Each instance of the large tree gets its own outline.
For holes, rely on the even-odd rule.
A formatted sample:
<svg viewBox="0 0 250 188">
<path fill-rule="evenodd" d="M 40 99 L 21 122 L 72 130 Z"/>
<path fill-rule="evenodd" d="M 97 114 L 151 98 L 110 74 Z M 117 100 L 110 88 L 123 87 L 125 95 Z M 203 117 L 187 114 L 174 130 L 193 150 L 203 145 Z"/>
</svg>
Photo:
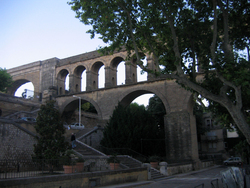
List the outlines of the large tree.
<svg viewBox="0 0 250 188">
<path fill-rule="evenodd" d="M 163 76 L 167 79 L 173 79 L 199 97 L 208 99 L 211 104 L 215 103 L 224 107 L 234 122 L 246 137 L 249 144 L 250 142 L 250 128 L 246 112 L 249 108 L 248 97 L 250 93 L 249 53 L 250 17 L 250 6 L 248 0 L 205 0 L 201 1 L 191 0 L 160 0 L 156 1 L 146 0 L 94 0 L 90 1 L 84 0 L 72 0 L 70 3 L 72 10 L 76 12 L 76 17 L 80 19 L 84 24 L 92 25 L 92 29 L 88 31 L 93 38 L 96 34 L 100 34 L 103 41 L 108 43 L 108 47 L 103 48 L 102 52 L 110 52 L 121 49 L 124 45 L 128 52 L 135 52 L 138 65 L 146 71 Z M 151 55 L 161 68 L 160 72 L 152 72 L 140 62 L 142 53 Z M 242 50 L 246 50 L 246 54 L 242 53 Z"/>
<path fill-rule="evenodd" d="M 64 155 L 66 150 L 69 145 L 66 141 L 64 136 L 65 130 L 62 123 L 61 118 L 59 111 L 55 108 L 55 101 L 51 100 L 53 101 L 49 101 L 45 104 L 41 105 L 40 110 L 38 113 L 37 121 L 35 127 L 35 129 L 39 136 L 37 138 L 37 144 L 34 145 L 34 154 L 36 155 L 32 156 L 36 159 L 42 159 L 47 160 L 50 165 L 52 166 L 53 162 L 53 160 L 57 160 Z"/>
<path fill-rule="evenodd" d="M 118 104 L 104 129 L 103 135 L 103 139 L 101 141 L 101 145 L 108 148 L 128 148 L 145 155 L 153 155 L 151 154 L 160 155 L 165 155 L 164 136 L 164 132 L 158 128 L 158 125 L 151 114 L 147 111 L 143 105 L 139 105 L 136 103 L 132 103 L 129 107 L 125 107 L 120 104 Z"/>
<path fill-rule="evenodd" d="M 0 91 L 5 92 L 7 91 L 7 88 L 11 86 L 12 82 L 12 78 L 9 73 L 8 73 L 6 69 L 4 69 L 0 68 Z"/>
</svg>

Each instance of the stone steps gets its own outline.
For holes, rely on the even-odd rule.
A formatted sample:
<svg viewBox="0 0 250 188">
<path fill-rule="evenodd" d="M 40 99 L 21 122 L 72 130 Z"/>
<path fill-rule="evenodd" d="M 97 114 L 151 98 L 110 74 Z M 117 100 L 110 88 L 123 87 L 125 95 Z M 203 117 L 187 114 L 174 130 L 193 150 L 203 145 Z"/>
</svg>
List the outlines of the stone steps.
<svg viewBox="0 0 250 188">
<path fill-rule="evenodd" d="M 117 156 L 120 161 L 121 164 L 129 168 L 137 168 L 142 166 L 142 162 L 139 161 L 129 156 Z M 159 170 L 156 169 L 151 167 L 151 179 L 154 180 L 161 178 L 164 178 L 165 176 L 161 174 Z"/>
<path fill-rule="evenodd" d="M 74 150 L 84 156 L 103 156 L 106 154 L 103 154 L 95 149 L 79 141 L 76 141 L 76 148 L 74 148 Z"/>
</svg>

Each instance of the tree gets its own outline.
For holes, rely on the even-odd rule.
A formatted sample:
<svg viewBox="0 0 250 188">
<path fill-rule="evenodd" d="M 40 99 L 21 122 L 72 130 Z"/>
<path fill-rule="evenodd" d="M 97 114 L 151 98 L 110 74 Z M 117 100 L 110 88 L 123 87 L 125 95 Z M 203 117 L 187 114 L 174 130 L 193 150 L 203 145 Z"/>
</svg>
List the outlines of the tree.
<svg viewBox="0 0 250 188">
<path fill-rule="evenodd" d="M 108 148 L 128 148 L 143 154 L 146 155 L 158 154 L 160 153 L 165 155 L 164 147 L 155 144 L 154 140 L 164 139 L 164 133 L 162 139 L 160 136 L 160 131 L 156 123 L 150 113 L 146 111 L 145 107 L 142 105 L 140 106 L 136 103 L 132 103 L 129 107 L 125 108 L 119 103 L 113 112 L 113 113 L 104 129 L 103 135 L 103 139 L 101 141 L 101 145 Z M 146 144 L 141 145 L 142 140 L 147 140 Z"/>
<path fill-rule="evenodd" d="M 48 164 L 52 165 L 53 164 L 53 160 L 57 160 L 64 154 L 66 150 L 69 145 L 65 140 L 64 134 L 65 132 L 59 111 L 55 108 L 55 101 L 49 101 L 45 104 L 41 105 L 40 110 L 38 113 L 37 121 L 35 127 L 35 129 L 39 136 L 37 138 L 37 144 L 34 145 L 34 154 L 33 158 L 38 159 L 44 159 L 48 161 Z"/>
<path fill-rule="evenodd" d="M 147 107 L 147 111 L 151 113 L 160 129 L 162 129 L 163 135 L 164 133 L 164 117 L 166 114 L 165 106 L 164 105 L 160 98 L 156 95 L 155 95 L 149 99 L 149 103 Z"/>
<path fill-rule="evenodd" d="M 8 73 L 6 69 L 4 69 L 0 68 L 0 81 L 1 79 L 0 86 L 0 91 L 5 92 L 7 91 L 7 88 L 11 86 L 12 82 L 12 78 L 9 73 Z"/>
<path fill-rule="evenodd" d="M 250 17 L 249 2 L 246 0 L 206 0 L 202 1 L 188 0 L 160 0 L 156 1 L 144 0 L 119 0 L 115 1 L 111 0 L 100 1 L 96 0 L 89 1 L 83 0 L 72 0 L 70 3 L 72 10 L 76 12 L 76 17 L 80 19 L 85 25 L 92 25 L 92 29 L 88 31 L 93 39 L 96 33 L 101 35 L 101 39 L 110 45 L 100 50 L 104 53 L 109 53 L 120 49 L 125 46 L 128 52 L 135 52 L 137 63 L 142 69 L 150 73 L 163 76 L 167 79 L 174 79 L 181 85 L 192 92 L 199 99 L 205 98 L 209 100 L 209 103 L 216 103 L 225 108 L 230 116 L 246 138 L 248 143 L 250 143 L 250 128 L 246 113 L 249 108 L 248 97 L 250 93 L 249 53 Z M 157 63 L 163 68 L 157 72 L 153 72 L 143 65 L 140 61 L 142 53 L 151 55 Z M 247 50 L 245 55 L 241 50 Z"/>
</svg>

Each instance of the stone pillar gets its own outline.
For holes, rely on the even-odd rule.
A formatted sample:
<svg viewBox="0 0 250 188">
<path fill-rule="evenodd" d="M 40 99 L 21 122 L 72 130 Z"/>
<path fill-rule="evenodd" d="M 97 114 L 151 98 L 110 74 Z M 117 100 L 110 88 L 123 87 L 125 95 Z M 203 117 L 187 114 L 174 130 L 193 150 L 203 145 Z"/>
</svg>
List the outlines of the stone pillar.
<svg viewBox="0 0 250 188">
<path fill-rule="evenodd" d="M 115 69 L 111 67 L 105 67 L 105 88 L 113 87 L 117 85 L 117 69 Z"/>
<path fill-rule="evenodd" d="M 151 165 L 148 163 L 144 163 L 143 162 L 142 167 L 147 167 L 148 176 L 148 180 L 152 179 L 151 178 Z"/>
<path fill-rule="evenodd" d="M 155 71 L 153 72 L 158 72 L 160 71 L 158 63 L 156 63 L 156 61 L 154 57 L 153 58 L 153 54 L 148 55 L 147 53 L 147 63 L 148 69 Z M 148 74 L 147 80 L 150 81 L 157 79 L 155 78 L 157 77 L 153 74 L 149 73 Z"/>
<path fill-rule="evenodd" d="M 92 76 L 91 71 L 86 71 L 86 91 L 91 91 L 93 89 L 92 86 Z"/>
<path fill-rule="evenodd" d="M 69 75 L 69 92 L 71 93 L 80 92 L 81 90 L 81 76 L 71 75 L 73 74 Z"/>
<path fill-rule="evenodd" d="M 65 94 L 65 80 L 62 78 L 58 77 L 57 80 L 58 91 L 58 95 L 62 95 Z"/>
<path fill-rule="evenodd" d="M 87 71 L 86 74 L 86 80 L 87 78 L 86 83 L 86 91 L 90 91 L 96 89 L 98 89 L 98 73 L 93 72 L 91 71 Z"/>
<path fill-rule="evenodd" d="M 161 162 L 159 163 L 160 169 L 160 173 L 164 175 L 168 175 L 167 167 L 168 163 L 166 162 Z"/>
<path fill-rule="evenodd" d="M 133 63 L 131 62 L 133 61 L 127 61 L 125 64 L 125 71 L 126 75 L 125 84 L 129 84 L 136 83 L 137 81 L 137 65 Z"/>
<path fill-rule="evenodd" d="M 166 115 L 164 119 L 165 119 L 165 127 L 166 149 L 166 154 L 167 162 L 170 163 L 178 162 L 193 161 L 198 160 L 197 136 L 193 134 L 197 130 L 192 127 L 197 125 L 190 125 L 193 124 L 193 119 L 187 111 L 181 111 L 179 112 L 172 112 Z"/>
</svg>

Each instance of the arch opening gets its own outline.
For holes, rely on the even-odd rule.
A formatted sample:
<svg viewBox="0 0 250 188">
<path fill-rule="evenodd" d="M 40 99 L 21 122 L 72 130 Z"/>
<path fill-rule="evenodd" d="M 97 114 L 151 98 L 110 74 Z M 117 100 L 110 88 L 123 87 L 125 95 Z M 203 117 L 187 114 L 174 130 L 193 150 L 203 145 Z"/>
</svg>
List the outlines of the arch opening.
<svg viewBox="0 0 250 188">
<path fill-rule="evenodd" d="M 94 89 L 103 88 L 105 83 L 105 77 L 104 64 L 100 61 L 96 62 L 95 62 L 92 67 L 91 70 L 92 75 L 91 78 L 92 79 L 91 84 L 92 89 Z"/>
<path fill-rule="evenodd" d="M 69 93 L 69 71 L 65 69 L 64 69 L 60 71 L 57 76 L 58 92 L 59 95 L 61 95 Z"/>
<path fill-rule="evenodd" d="M 13 83 L 12 87 L 14 91 L 14 96 L 19 97 L 21 97 L 25 99 L 29 99 L 32 100 L 34 98 L 35 94 L 34 87 L 33 83 L 28 80 L 24 79 L 20 80 L 18 80 Z"/>
<path fill-rule="evenodd" d="M 66 124 L 71 125 L 77 123 L 79 123 L 79 113 L 80 111 L 80 118 L 81 124 L 83 124 L 85 128 L 94 128 L 98 123 L 98 116 L 97 111 L 93 104 L 88 101 L 81 99 L 81 110 L 79 111 L 79 99 L 75 99 L 66 106 L 62 114 L 62 118 L 65 123 Z"/>
<path fill-rule="evenodd" d="M 76 67 L 74 71 L 74 75 L 73 80 L 70 81 L 72 86 L 71 86 L 73 91 L 76 92 L 86 91 L 86 70 L 85 66 L 79 65 L 81 66 Z"/>
<path fill-rule="evenodd" d="M 120 148 L 123 147 L 131 149 L 146 156 L 155 155 L 163 157 L 167 156 L 166 155 L 166 151 L 165 134 L 164 117 L 166 113 L 165 107 L 161 99 L 151 92 L 144 90 L 139 90 L 132 92 L 124 97 L 116 108 L 117 112 L 113 113 L 109 122 L 107 126 L 106 131 L 110 130 L 109 134 L 105 134 L 102 143 L 106 147 Z M 124 134 L 120 137 L 120 142 L 116 142 L 113 139 L 117 133 L 118 134 L 122 132 Z M 145 107 L 145 101 L 146 97 L 150 102 Z M 145 98 L 141 103 L 137 100 L 140 98 Z M 129 141 L 124 141 L 129 138 Z"/>
</svg>

